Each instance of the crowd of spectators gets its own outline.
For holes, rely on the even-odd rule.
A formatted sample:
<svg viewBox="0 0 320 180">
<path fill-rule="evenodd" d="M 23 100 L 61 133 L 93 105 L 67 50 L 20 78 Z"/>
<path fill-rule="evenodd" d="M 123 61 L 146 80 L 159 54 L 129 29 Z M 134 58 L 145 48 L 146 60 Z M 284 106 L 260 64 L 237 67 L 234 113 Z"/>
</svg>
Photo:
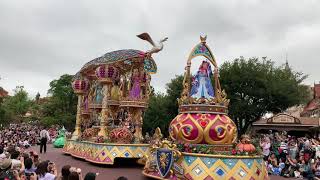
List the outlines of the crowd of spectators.
<svg viewBox="0 0 320 180">
<path fill-rule="evenodd" d="M 40 140 L 40 131 L 44 128 L 36 125 L 26 124 L 10 124 L 10 126 L 0 129 L 0 180 L 95 180 L 99 173 L 88 172 L 83 176 L 80 168 L 72 167 L 69 165 L 65 165 L 60 169 L 58 169 L 55 163 L 49 160 L 45 160 L 41 159 L 37 152 L 32 150 L 28 149 L 30 146 L 34 146 L 38 144 Z M 51 139 L 55 138 L 57 134 L 57 127 L 53 127 L 48 129 L 49 134 Z M 127 180 L 127 178 L 123 177 L 119 177 L 118 180 Z M 44 155 L 41 157 L 45 157 L 45 153 Z"/>
<path fill-rule="evenodd" d="M 21 123 L 23 124 L 11 124 L 7 127 L 1 129 L 0 132 L 0 146 L 4 147 L 8 146 L 12 144 L 17 146 L 21 148 L 27 148 L 34 145 L 39 144 L 40 140 L 39 136 L 41 129 L 41 127 L 37 125 L 33 124 Z M 52 127 L 48 129 L 51 138 L 54 142 L 54 140 L 57 135 L 58 127 Z"/>
<path fill-rule="evenodd" d="M 272 175 L 276 175 L 286 177 L 292 177 L 304 179 L 314 180 L 320 180 L 320 143 L 319 138 L 315 137 L 313 138 L 307 135 L 304 137 L 297 137 L 288 135 L 286 132 L 278 133 L 274 133 L 271 131 L 267 134 L 260 134 L 260 144 L 268 172 L 268 173 Z"/>
<path fill-rule="evenodd" d="M 0 158 L 0 180 L 95 180 L 98 174 L 89 172 L 83 178 L 81 171 L 81 169 L 73 167 L 66 165 L 62 167 L 60 173 L 58 170 L 54 162 L 47 160 L 43 160 L 43 161 L 39 158 L 38 154 L 32 151 L 28 152 L 24 152 L 14 147 L 10 147 L 4 151 L 4 149 L 0 148 L 1 157 Z"/>
</svg>

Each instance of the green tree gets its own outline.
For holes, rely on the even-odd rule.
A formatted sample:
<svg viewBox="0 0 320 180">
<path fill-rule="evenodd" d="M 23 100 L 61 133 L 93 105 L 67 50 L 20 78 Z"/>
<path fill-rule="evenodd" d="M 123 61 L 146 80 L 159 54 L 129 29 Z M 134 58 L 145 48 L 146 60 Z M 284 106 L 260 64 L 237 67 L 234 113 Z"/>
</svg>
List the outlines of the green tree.
<svg viewBox="0 0 320 180">
<path fill-rule="evenodd" d="M 160 127 L 163 133 L 167 133 L 168 124 L 170 123 L 170 118 L 167 113 L 168 109 L 167 110 L 168 103 L 168 99 L 166 95 L 158 93 L 150 97 L 149 101 L 149 105 L 144 115 L 144 121 L 143 128 L 144 132 L 148 132 L 152 133 L 156 129 L 154 128 Z"/>
<path fill-rule="evenodd" d="M 184 76 L 180 75 L 179 76 L 175 76 L 175 78 L 171 79 L 170 84 L 169 82 L 166 86 L 166 90 L 167 94 L 168 103 L 167 107 L 169 116 L 171 119 L 172 120 L 178 113 L 178 98 L 180 98 L 183 89 L 183 85 L 182 85 Z"/>
<path fill-rule="evenodd" d="M 164 135 L 168 135 L 168 128 L 171 121 L 175 118 L 178 113 L 178 106 L 177 99 L 179 98 L 182 91 L 182 86 L 183 76 L 177 76 L 173 79 L 171 79 L 171 82 L 166 85 L 167 94 L 160 94 L 162 93 L 155 94 L 150 97 L 149 104 L 147 111 L 145 112 L 143 128 L 144 131 L 153 133 L 154 130 L 158 127 L 159 127 Z"/>
<path fill-rule="evenodd" d="M 73 75 L 64 74 L 58 79 L 50 82 L 50 88 L 47 93 L 51 96 L 48 101 L 44 102 L 41 106 L 41 113 L 42 115 L 41 122 L 47 125 L 51 125 L 56 124 L 64 125 L 65 127 L 70 129 L 74 127 L 75 120 L 76 114 L 77 101 L 77 97 L 72 88 L 72 81 Z"/>
<path fill-rule="evenodd" d="M 28 93 L 25 91 L 23 86 L 17 86 L 15 90 L 14 91 L 14 96 L 8 97 L 5 98 L 2 106 L 3 110 L 2 111 L 3 116 L 5 116 L 6 120 L 9 121 L 13 120 L 18 121 L 22 121 L 23 119 L 22 120 L 23 117 L 29 109 L 32 104 L 32 102 L 28 97 Z"/>
<path fill-rule="evenodd" d="M 58 80 L 54 80 L 50 82 L 50 88 L 48 92 L 52 97 L 51 99 L 53 103 L 56 103 L 56 108 L 60 110 L 63 113 L 68 113 L 66 112 L 72 113 L 76 113 L 77 97 L 72 88 L 72 80 L 73 76 L 72 75 L 64 74 Z"/>
<path fill-rule="evenodd" d="M 220 79 L 222 87 L 226 92 L 230 101 L 229 110 L 229 114 L 238 126 L 239 133 L 241 134 L 245 133 L 248 127 L 255 121 L 262 117 L 266 113 L 270 112 L 275 113 L 281 112 L 291 106 L 299 104 L 305 101 L 307 92 L 307 88 L 300 83 L 307 77 L 301 73 L 295 72 L 289 67 L 275 66 L 273 61 L 264 59 L 260 62 L 258 58 L 253 58 L 245 59 L 242 57 L 230 62 L 225 62 L 220 69 Z"/>
<path fill-rule="evenodd" d="M 1 102 L 0 105 L 0 124 L 6 124 L 7 123 L 6 112 Z"/>
</svg>

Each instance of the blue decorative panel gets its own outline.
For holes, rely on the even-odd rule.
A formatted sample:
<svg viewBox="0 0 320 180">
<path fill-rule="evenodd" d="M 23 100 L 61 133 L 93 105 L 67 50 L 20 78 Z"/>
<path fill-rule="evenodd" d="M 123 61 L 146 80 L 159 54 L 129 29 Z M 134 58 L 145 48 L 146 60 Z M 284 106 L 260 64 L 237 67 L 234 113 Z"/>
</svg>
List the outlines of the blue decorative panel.
<svg viewBox="0 0 320 180">
<path fill-rule="evenodd" d="M 184 160 L 186 161 L 188 165 L 192 164 L 196 159 L 196 157 L 192 156 L 184 156 Z"/>
<path fill-rule="evenodd" d="M 201 157 L 202 162 L 209 168 L 211 168 L 213 164 L 218 160 L 214 158 Z"/>
<path fill-rule="evenodd" d="M 250 170 L 254 162 L 254 159 L 241 159 L 242 163 L 243 162 Z"/>
<path fill-rule="evenodd" d="M 230 169 L 232 169 L 234 166 L 238 161 L 238 159 L 222 159 L 222 160 L 226 166 Z"/>
</svg>

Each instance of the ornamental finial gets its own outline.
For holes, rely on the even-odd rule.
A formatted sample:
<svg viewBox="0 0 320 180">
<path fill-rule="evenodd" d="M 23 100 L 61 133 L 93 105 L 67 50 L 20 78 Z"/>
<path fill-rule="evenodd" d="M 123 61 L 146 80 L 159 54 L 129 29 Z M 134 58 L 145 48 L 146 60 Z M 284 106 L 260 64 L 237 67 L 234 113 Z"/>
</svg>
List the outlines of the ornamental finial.
<svg viewBox="0 0 320 180">
<path fill-rule="evenodd" d="M 203 36 L 200 35 L 200 39 L 202 43 L 206 43 L 206 41 L 207 35 Z"/>
</svg>

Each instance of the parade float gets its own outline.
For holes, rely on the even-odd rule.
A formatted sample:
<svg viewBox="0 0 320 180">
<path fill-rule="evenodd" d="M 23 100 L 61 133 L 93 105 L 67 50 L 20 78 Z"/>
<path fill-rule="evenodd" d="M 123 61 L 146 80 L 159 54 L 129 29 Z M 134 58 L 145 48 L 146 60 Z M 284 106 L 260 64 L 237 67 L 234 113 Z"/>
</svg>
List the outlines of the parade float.
<svg viewBox="0 0 320 180">
<path fill-rule="evenodd" d="M 120 50 L 107 53 L 85 64 L 75 76 L 72 84 L 74 91 L 78 96 L 77 110 L 75 131 L 73 133 L 71 138 L 66 140 L 63 152 L 72 156 L 84 159 L 89 162 L 101 164 L 113 164 L 116 158 L 140 158 L 144 156 L 150 144 L 145 143 L 142 133 L 143 114 L 148 105 L 149 96 L 151 91 L 150 87 L 151 75 L 157 71 L 157 67 L 152 55 L 162 50 L 164 41 L 168 38 L 161 39 L 159 43 L 155 43 L 146 32 L 137 36 L 140 38 L 147 41 L 153 46 L 151 50 L 145 52 L 143 51 L 130 49 Z"/>
<path fill-rule="evenodd" d="M 237 128 L 235 124 L 228 115 L 228 107 L 229 101 L 224 90 L 222 90 L 219 82 L 218 67 L 215 59 L 206 42 L 206 37 L 201 37 L 201 42 L 195 46 L 189 56 L 185 70 L 183 84 L 183 89 L 180 99 L 178 99 L 179 109 L 179 113 L 171 122 L 169 128 L 170 139 L 162 139 L 161 133 L 158 128 L 156 132 L 159 138 L 152 141 L 148 152 L 145 157 L 145 166 L 143 172 L 145 176 L 157 179 L 183 179 L 194 180 L 203 179 L 207 180 L 220 179 L 226 179 L 231 180 L 242 179 L 255 180 L 268 179 L 268 175 L 261 154 L 250 141 L 250 137 L 246 135 L 240 137 L 240 143 L 237 139 Z M 199 59 L 198 56 L 203 57 L 201 64 L 197 71 L 193 75 L 191 72 L 191 66 L 193 61 Z"/>
</svg>

